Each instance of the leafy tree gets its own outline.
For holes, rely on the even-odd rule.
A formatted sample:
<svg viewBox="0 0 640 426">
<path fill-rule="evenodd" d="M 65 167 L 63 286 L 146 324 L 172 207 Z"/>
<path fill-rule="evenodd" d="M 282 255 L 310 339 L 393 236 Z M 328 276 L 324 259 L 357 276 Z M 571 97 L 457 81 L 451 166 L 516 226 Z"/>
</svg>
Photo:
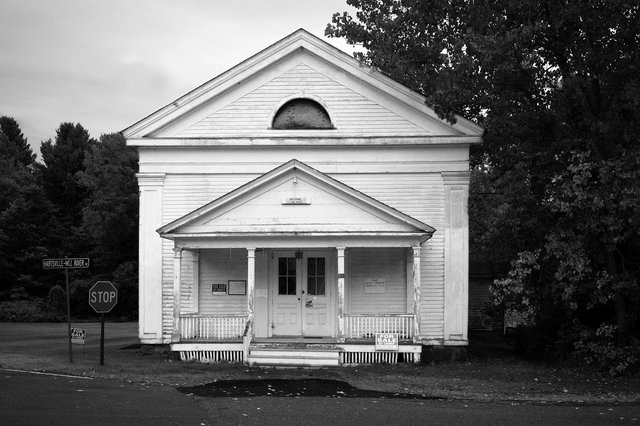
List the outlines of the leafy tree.
<svg viewBox="0 0 640 426">
<path fill-rule="evenodd" d="M 473 172 L 470 211 L 472 260 L 491 263 L 504 278 L 494 285 L 495 298 L 507 308 L 530 314 L 531 324 L 543 330 L 555 350 L 579 338 L 581 329 L 602 330 L 598 336 L 612 335 L 603 325 L 613 324 L 618 345 L 623 345 L 638 337 L 639 246 L 637 163 L 640 153 L 640 3 L 629 0 L 539 0 L 528 2 L 497 0 L 482 2 L 467 0 L 347 0 L 358 10 L 354 18 L 347 13 L 335 14 L 325 33 L 364 46 L 356 57 L 424 95 L 429 103 L 441 117 L 455 122 L 454 111 L 481 124 L 486 130 L 483 145 L 472 151 Z"/>
</svg>

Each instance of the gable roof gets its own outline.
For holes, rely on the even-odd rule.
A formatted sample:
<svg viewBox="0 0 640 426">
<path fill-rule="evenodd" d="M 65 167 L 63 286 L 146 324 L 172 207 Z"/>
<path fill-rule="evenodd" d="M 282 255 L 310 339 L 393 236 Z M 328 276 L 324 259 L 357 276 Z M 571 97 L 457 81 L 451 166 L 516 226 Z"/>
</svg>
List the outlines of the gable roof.
<svg viewBox="0 0 640 426">
<path fill-rule="evenodd" d="M 357 82 L 359 87 L 378 100 L 391 100 L 402 109 L 403 118 L 418 124 L 415 136 L 435 136 L 427 130 L 429 125 L 438 130 L 436 136 L 454 137 L 457 143 L 479 143 L 483 130 L 477 124 L 458 116 L 457 123 L 452 125 L 437 117 L 434 111 L 425 105 L 425 98 L 381 73 L 362 65 L 354 58 L 304 30 L 300 29 L 288 36 L 132 125 L 121 132 L 130 141 L 130 145 L 145 145 L 144 140 L 164 138 L 163 144 L 182 144 L 188 139 L 216 138 L 213 132 L 209 135 L 192 131 L 184 133 L 184 128 L 197 123 L 188 121 L 207 119 L 200 116 L 207 106 L 217 101 L 229 103 L 261 85 L 265 84 L 273 78 L 301 64 L 307 65 L 328 67 L 330 76 L 325 77 L 344 86 Z M 251 138 L 267 138 L 266 134 L 257 134 L 252 128 Z M 286 136 L 300 137 L 299 132 L 286 131 Z M 324 130 L 323 137 L 336 136 Z M 268 136 L 281 135 L 272 131 Z M 437 142 L 445 143 L 449 141 L 442 139 Z M 250 79 L 254 86 L 249 87 Z M 266 70 L 272 72 L 268 76 Z M 284 69 L 277 68 L 286 65 Z"/>
<path fill-rule="evenodd" d="M 435 232 L 434 228 L 375 199 L 297 160 L 293 159 L 238 188 L 158 229 L 158 233 L 164 238 L 185 237 L 194 237 L 205 234 L 254 233 L 290 234 L 319 233 L 382 234 L 386 233 L 414 235 L 420 234 L 427 239 Z M 323 209 L 319 202 L 315 211 L 307 210 L 300 215 L 300 223 L 283 223 L 283 206 L 279 203 L 284 182 L 300 179 L 307 183 L 307 188 L 314 188 L 325 200 L 330 198 L 334 206 L 330 209 Z M 252 220 L 247 220 L 246 216 L 233 216 L 233 212 L 241 210 L 246 213 L 250 211 L 257 215 Z M 271 201 L 276 197 L 278 201 L 267 206 L 264 201 L 254 202 L 265 194 L 270 194 Z M 353 220 L 334 222 L 338 210 L 342 219 L 353 215 Z"/>
</svg>

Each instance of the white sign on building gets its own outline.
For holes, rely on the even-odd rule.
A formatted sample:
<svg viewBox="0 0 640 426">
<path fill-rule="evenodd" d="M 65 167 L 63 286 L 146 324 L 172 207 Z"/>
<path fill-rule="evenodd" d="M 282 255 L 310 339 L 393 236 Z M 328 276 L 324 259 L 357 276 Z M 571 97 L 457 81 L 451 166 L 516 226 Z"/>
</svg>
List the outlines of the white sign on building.
<svg viewBox="0 0 640 426">
<path fill-rule="evenodd" d="M 386 284 L 384 278 L 366 278 L 364 285 L 364 294 L 376 294 L 385 293 L 386 289 Z"/>
</svg>

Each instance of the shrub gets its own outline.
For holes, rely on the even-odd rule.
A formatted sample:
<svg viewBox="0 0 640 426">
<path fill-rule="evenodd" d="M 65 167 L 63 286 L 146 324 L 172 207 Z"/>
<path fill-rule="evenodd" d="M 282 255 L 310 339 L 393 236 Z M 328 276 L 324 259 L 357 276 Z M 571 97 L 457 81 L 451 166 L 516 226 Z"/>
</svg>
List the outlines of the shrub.
<svg viewBox="0 0 640 426">
<path fill-rule="evenodd" d="M 640 341 L 633 339 L 629 345 L 616 345 L 615 339 L 616 325 L 603 324 L 595 331 L 588 329 L 583 330 L 580 334 L 580 339 L 574 343 L 575 349 L 575 355 L 582 361 L 614 376 L 630 373 L 637 369 L 640 365 Z"/>
<path fill-rule="evenodd" d="M 7 301 L 0 303 L 0 321 L 9 322 L 60 322 L 64 320 L 64 316 L 52 313 L 47 309 L 46 302 L 39 298 L 28 300 L 17 300 Z"/>
<path fill-rule="evenodd" d="M 125 262 L 116 269 L 113 274 L 113 283 L 118 290 L 118 303 L 114 309 L 113 313 L 120 316 L 124 320 L 137 320 L 138 316 L 138 268 L 136 262 Z"/>
<path fill-rule="evenodd" d="M 46 305 L 49 312 L 53 314 L 64 315 L 66 314 L 66 296 L 65 292 L 60 285 L 56 285 L 51 288 L 47 296 L 46 301 Z"/>
</svg>

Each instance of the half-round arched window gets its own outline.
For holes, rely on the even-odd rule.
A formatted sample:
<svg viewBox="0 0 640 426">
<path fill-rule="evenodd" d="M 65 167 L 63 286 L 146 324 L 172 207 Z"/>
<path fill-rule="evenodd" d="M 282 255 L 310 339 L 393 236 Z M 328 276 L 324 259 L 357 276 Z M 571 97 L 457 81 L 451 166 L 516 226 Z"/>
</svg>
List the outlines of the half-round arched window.
<svg viewBox="0 0 640 426">
<path fill-rule="evenodd" d="M 326 110 L 317 102 L 311 99 L 305 98 L 297 98 L 287 102 L 276 112 L 272 125 L 272 129 L 333 129 L 330 117 Z"/>
</svg>

